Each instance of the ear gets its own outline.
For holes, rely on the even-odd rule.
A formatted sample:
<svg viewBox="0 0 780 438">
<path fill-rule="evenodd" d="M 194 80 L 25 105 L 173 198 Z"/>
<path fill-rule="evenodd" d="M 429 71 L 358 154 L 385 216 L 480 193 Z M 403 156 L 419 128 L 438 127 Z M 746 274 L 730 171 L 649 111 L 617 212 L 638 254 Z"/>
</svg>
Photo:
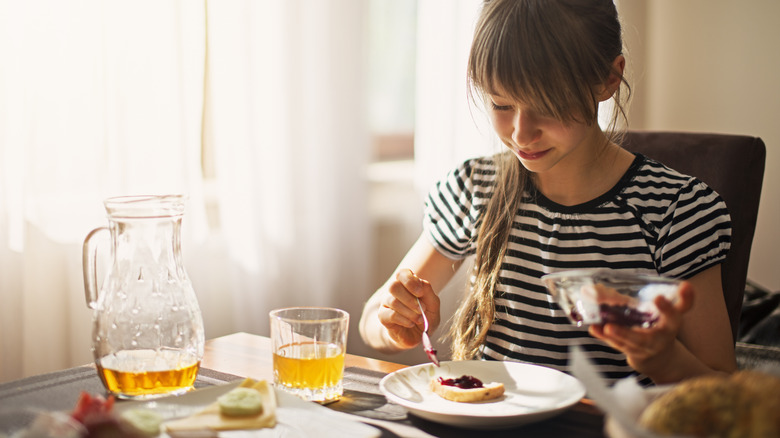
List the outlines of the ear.
<svg viewBox="0 0 780 438">
<path fill-rule="evenodd" d="M 624 55 L 618 55 L 614 60 L 611 67 L 611 71 L 605 83 L 601 86 L 597 88 L 596 96 L 599 102 L 607 100 L 617 91 L 621 84 L 626 61 Z"/>
</svg>

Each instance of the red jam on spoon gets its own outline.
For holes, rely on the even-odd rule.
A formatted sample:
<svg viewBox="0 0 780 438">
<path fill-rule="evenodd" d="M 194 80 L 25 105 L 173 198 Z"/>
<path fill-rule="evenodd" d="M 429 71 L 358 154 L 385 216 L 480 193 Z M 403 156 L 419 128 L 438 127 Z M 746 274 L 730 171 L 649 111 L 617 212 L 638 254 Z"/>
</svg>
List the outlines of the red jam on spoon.
<svg viewBox="0 0 780 438">
<path fill-rule="evenodd" d="M 439 362 L 437 356 L 437 350 L 432 348 L 428 349 L 429 348 L 425 348 L 425 351 L 430 360 L 437 366 L 439 366 Z"/>
</svg>

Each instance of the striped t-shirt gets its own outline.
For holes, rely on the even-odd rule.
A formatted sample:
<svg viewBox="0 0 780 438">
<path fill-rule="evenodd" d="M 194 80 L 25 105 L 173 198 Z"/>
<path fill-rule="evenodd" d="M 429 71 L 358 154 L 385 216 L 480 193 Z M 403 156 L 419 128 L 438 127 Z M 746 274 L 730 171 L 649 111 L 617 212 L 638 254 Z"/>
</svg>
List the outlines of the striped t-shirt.
<svg viewBox="0 0 780 438">
<path fill-rule="evenodd" d="M 686 279 L 723 261 L 730 246 L 731 224 L 726 205 L 717 193 L 696 178 L 684 175 L 642 155 L 637 155 L 627 172 L 609 192 L 589 202 L 574 206 L 564 206 L 547 199 L 530 185 L 515 216 L 495 295 L 496 318 L 481 349 L 482 359 L 523 361 L 548 366 L 568 373 L 568 346 L 578 345 L 585 350 L 598 369 L 610 381 L 636 374 L 628 365 L 623 354 L 588 334 L 587 329 L 572 325 L 539 279 L 545 274 L 570 269 L 605 268 Z M 496 168 L 491 157 L 465 161 L 433 187 L 426 201 L 424 228 L 426 235 L 438 251 L 450 258 L 462 259 L 474 253 L 479 222 L 488 199 L 492 194 Z"/>
</svg>

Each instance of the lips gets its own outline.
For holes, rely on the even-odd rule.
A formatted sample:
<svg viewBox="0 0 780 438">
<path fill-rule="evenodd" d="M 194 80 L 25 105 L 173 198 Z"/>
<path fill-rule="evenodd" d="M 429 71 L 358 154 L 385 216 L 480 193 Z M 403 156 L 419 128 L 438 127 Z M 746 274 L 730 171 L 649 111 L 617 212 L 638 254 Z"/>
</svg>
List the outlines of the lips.
<svg viewBox="0 0 780 438">
<path fill-rule="evenodd" d="M 526 152 L 516 149 L 515 148 L 515 152 L 518 156 L 520 158 L 524 160 L 537 160 L 545 156 L 550 150 L 548 149 L 540 151 L 532 152 Z"/>
</svg>

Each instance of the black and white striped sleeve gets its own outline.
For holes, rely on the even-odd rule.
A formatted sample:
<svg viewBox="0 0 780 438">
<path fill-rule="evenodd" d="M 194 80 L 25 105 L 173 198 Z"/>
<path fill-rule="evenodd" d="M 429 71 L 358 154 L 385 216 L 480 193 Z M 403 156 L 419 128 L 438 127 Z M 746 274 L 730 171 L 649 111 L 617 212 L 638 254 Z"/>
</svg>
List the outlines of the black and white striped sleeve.
<svg viewBox="0 0 780 438">
<path fill-rule="evenodd" d="M 429 192 L 425 205 L 425 214 L 423 224 L 424 232 L 434 247 L 447 257 L 454 259 L 462 259 L 474 252 L 474 240 L 484 202 L 490 193 L 495 173 L 492 161 L 488 159 L 472 159 L 464 162 L 435 184 Z"/>
<path fill-rule="evenodd" d="M 657 265 L 661 274 L 677 278 L 689 278 L 725 260 L 731 241 L 731 219 L 725 203 L 719 195 L 704 183 L 692 177 L 679 192 L 676 201 L 670 204 L 659 239 Z"/>
</svg>

